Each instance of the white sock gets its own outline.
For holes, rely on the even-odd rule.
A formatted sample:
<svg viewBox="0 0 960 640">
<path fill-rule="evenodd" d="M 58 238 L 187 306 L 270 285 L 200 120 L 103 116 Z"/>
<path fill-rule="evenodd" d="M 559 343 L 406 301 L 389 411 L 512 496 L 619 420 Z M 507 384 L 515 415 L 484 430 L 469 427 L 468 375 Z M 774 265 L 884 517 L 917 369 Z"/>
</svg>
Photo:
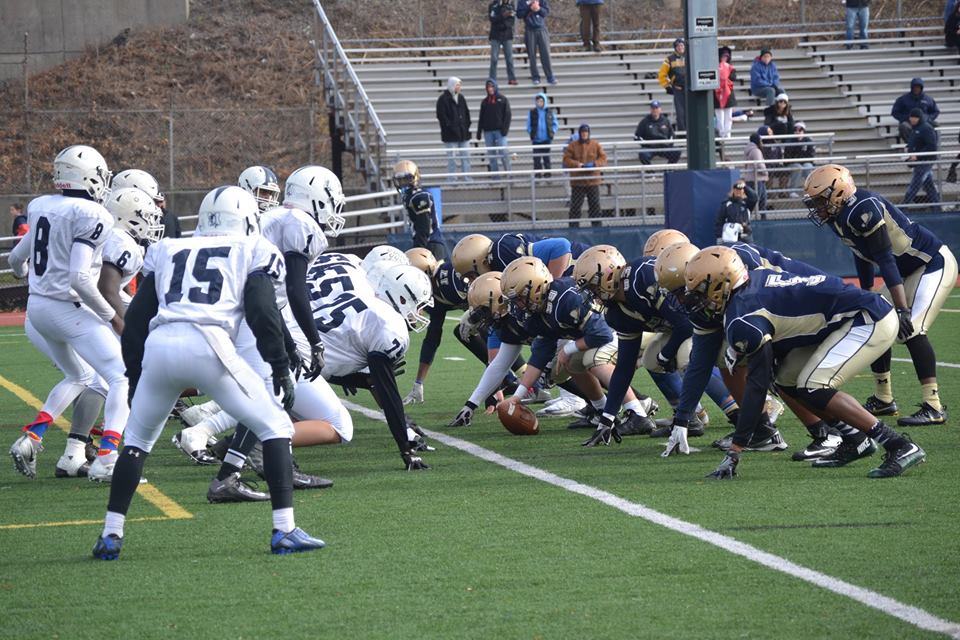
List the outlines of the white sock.
<svg viewBox="0 0 960 640">
<path fill-rule="evenodd" d="M 646 417 L 646 413 L 641 402 L 637 398 L 624 404 L 623 406 L 625 410 L 632 410 L 638 415 L 642 417 Z"/>
<path fill-rule="evenodd" d="M 84 455 L 86 443 L 75 438 L 68 437 L 66 443 L 64 454 L 66 456 L 75 456 Z"/>
<path fill-rule="evenodd" d="M 606 402 L 606 396 L 602 395 L 598 400 L 592 400 L 590 401 L 593 407 L 598 410 L 602 410 L 605 406 Z"/>
<path fill-rule="evenodd" d="M 104 527 L 102 535 L 105 537 L 112 534 L 116 535 L 121 538 L 123 537 L 123 531 L 125 520 L 125 515 L 119 513 L 108 511 L 105 517 Z"/>
<path fill-rule="evenodd" d="M 291 531 L 295 528 L 294 511 L 292 507 L 288 508 L 278 509 L 272 510 L 273 528 L 276 530 L 286 533 Z"/>
<path fill-rule="evenodd" d="M 224 462 L 235 467 L 242 469 L 246 461 L 246 457 L 239 454 L 230 449 L 227 453 L 224 458 Z"/>
<path fill-rule="evenodd" d="M 560 396 L 562 398 L 569 399 L 573 398 L 579 400 L 579 396 L 561 387 L 559 390 Z"/>
</svg>

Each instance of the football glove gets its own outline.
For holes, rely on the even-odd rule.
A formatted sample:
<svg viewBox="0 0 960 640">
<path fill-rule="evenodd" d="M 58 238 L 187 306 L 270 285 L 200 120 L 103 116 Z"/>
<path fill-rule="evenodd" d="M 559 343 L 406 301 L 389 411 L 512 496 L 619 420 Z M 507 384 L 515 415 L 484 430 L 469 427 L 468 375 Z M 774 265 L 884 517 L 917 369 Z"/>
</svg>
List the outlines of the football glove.
<svg viewBox="0 0 960 640">
<path fill-rule="evenodd" d="M 661 369 L 666 373 L 674 373 L 677 369 L 677 362 L 676 358 L 666 358 L 661 352 L 656 355 L 657 362 Z"/>
<path fill-rule="evenodd" d="M 674 418 L 672 430 L 665 450 L 661 453 L 661 457 L 665 458 L 676 453 L 687 455 L 691 454 L 687 438 L 688 434 L 688 421 Z"/>
<path fill-rule="evenodd" d="M 454 419 L 447 424 L 448 427 L 464 427 L 469 426 L 472 422 L 473 412 L 476 407 L 471 407 L 470 403 L 466 403 Z"/>
<path fill-rule="evenodd" d="M 303 369 L 303 360 L 295 350 L 287 353 L 289 364 L 289 369 L 294 380 L 300 379 Z"/>
<path fill-rule="evenodd" d="M 734 479 L 737 475 L 736 470 L 740 457 L 739 452 L 728 451 L 723 460 L 715 471 L 706 476 L 707 479 L 720 480 Z"/>
<path fill-rule="evenodd" d="M 420 457 L 416 456 L 411 452 L 407 451 L 401 452 L 401 456 L 407 471 L 411 471 L 426 470 L 430 468 Z"/>
<path fill-rule="evenodd" d="M 406 363 L 405 359 L 401 357 L 394 361 L 393 368 L 395 377 L 399 377 L 405 373 L 405 369 Z"/>
<path fill-rule="evenodd" d="M 309 368 L 306 368 L 305 373 L 307 380 L 312 381 L 321 375 L 321 371 L 325 363 L 325 348 L 322 342 L 311 345 L 311 358 Z"/>
<path fill-rule="evenodd" d="M 285 410 L 290 410 L 293 405 L 295 397 L 295 386 L 289 370 L 285 369 L 273 371 L 273 388 L 275 396 L 281 396 L 281 404 Z"/>
<path fill-rule="evenodd" d="M 898 317 L 899 325 L 898 333 L 897 337 L 900 342 L 904 341 L 912 335 L 914 331 L 911 316 L 911 309 L 903 308 L 898 308 L 896 311 Z"/>
<path fill-rule="evenodd" d="M 615 422 L 613 418 L 607 414 L 603 414 L 600 418 L 600 422 L 594 434 L 587 440 L 581 444 L 585 447 L 594 447 L 600 445 L 608 446 L 612 438 L 618 444 L 622 442 L 622 437 L 618 430 Z"/>
<path fill-rule="evenodd" d="M 742 356 L 732 347 L 728 347 L 724 354 L 724 362 L 726 367 L 730 374 L 734 374 L 735 370 L 742 360 Z"/>
<path fill-rule="evenodd" d="M 426 434 L 409 416 L 405 416 L 405 420 L 407 429 L 408 444 L 413 452 L 425 452 L 436 451 L 435 447 L 428 444 L 426 440 Z"/>
<path fill-rule="evenodd" d="M 408 405 L 414 403 L 424 403 L 424 395 L 423 384 L 419 382 L 414 382 L 413 387 L 403 400 L 403 405 Z"/>
</svg>

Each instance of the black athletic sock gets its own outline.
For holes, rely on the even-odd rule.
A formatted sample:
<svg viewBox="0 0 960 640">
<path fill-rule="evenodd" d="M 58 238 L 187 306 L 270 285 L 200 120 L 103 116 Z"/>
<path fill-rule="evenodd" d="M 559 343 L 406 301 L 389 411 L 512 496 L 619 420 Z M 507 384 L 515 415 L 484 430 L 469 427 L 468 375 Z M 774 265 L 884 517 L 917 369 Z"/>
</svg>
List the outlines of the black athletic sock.
<svg viewBox="0 0 960 640">
<path fill-rule="evenodd" d="M 869 430 L 868 435 L 882 445 L 888 451 L 895 451 L 906 444 L 906 440 L 899 434 L 881 421 L 877 421 L 877 423 Z"/>
<path fill-rule="evenodd" d="M 888 349 L 870 365 L 871 371 L 875 373 L 882 373 L 889 372 L 891 368 L 892 358 L 892 351 Z"/>
<path fill-rule="evenodd" d="M 224 460 L 216 476 L 218 480 L 223 480 L 234 473 L 240 472 L 250 452 L 259 440 L 255 436 L 244 424 L 238 424 L 228 450 L 224 458 Z"/>
<path fill-rule="evenodd" d="M 919 335 L 904 343 L 910 353 L 915 369 L 918 380 L 922 380 L 936 377 L 936 359 L 934 351 L 930 342 L 926 335 Z"/>
<path fill-rule="evenodd" d="M 130 446 L 124 446 L 115 465 L 111 481 L 110 493 L 107 507 L 107 511 L 126 515 L 133 496 L 138 487 L 146 458 L 149 454 L 141 449 Z"/>
<path fill-rule="evenodd" d="M 858 445 L 867 438 L 867 434 L 845 423 L 839 422 L 835 425 L 838 430 L 843 440 L 848 443 Z"/>
<path fill-rule="evenodd" d="M 828 434 L 828 427 L 826 421 L 820 420 L 811 425 L 805 425 L 806 428 L 810 436 L 815 439 L 825 438 Z"/>
<path fill-rule="evenodd" d="M 272 506 L 273 510 L 292 508 L 293 482 L 293 470 L 292 463 L 291 442 L 290 438 L 275 438 L 263 442 L 264 474 L 269 488 Z"/>
</svg>

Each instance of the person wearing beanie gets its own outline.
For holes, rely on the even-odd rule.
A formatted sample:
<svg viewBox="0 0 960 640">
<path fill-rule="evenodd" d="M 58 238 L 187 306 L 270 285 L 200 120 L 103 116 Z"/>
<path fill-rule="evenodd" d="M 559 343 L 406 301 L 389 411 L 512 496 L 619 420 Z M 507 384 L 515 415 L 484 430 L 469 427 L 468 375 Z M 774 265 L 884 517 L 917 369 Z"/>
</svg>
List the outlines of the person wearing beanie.
<svg viewBox="0 0 960 640">
<path fill-rule="evenodd" d="M 538 173 L 536 177 L 550 177 L 551 162 L 549 146 L 552 142 L 559 126 L 554 111 L 547 106 L 547 95 L 541 92 L 536 95 L 534 108 L 529 110 L 526 125 L 526 130 L 534 147 L 533 152 L 534 170 L 538 172 L 544 170 L 543 174 Z"/>
<path fill-rule="evenodd" d="M 803 161 L 787 164 L 786 167 L 789 171 L 789 182 L 788 186 L 791 192 L 788 196 L 792 199 L 798 199 L 807 174 L 813 169 L 813 159 L 816 153 L 816 149 L 811 138 L 806 135 L 806 124 L 802 121 L 797 121 L 794 126 L 794 135 L 801 136 L 792 140 L 785 146 L 784 155 L 785 159 L 803 159 Z"/>
<path fill-rule="evenodd" d="M 773 105 L 778 94 L 784 93 L 780 86 L 780 78 L 776 65 L 773 61 L 772 51 L 768 48 L 762 48 L 759 56 L 755 58 L 751 66 L 751 94 L 755 97 L 765 101 L 767 106 Z"/>
<path fill-rule="evenodd" d="M 916 77 L 911 80 L 910 91 L 897 98 L 891 110 L 891 115 L 899 122 L 898 131 L 901 142 L 908 143 L 912 130 L 909 120 L 909 115 L 912 109 L 919 108 L 924 114 L 926 123 L 933 127 L 937 126 L 936 121 L 940 111 L 934 99 L 924 92 L 924 83 L 922 78 Z"/>
<path fill-rule="evenodd" d="M 511 111 L 509 102 L 506 97 L 499 93 L 496 81 L 488 78 L 485 85 L 486 95 L 481 104 L 480 109 L 477 134 L 477 141 L 483 139 L 487 150 L 489 169 L 492 173 L 498 171 L 498 157 L 502 163 L 504 170 L 511 171 L 511 164 L 508 148 L 508 137 L 511 120 Z"/>
<path fill-rule="evenodd" d="M 666 57 L 659 70 L 658 77 L 659 83 L 667 93 L 673 95 L 674 109 L 676 121 L 676 130 L 681 131 L 686 130 L 686 95 L 685 42 L 683 38 L 677 38 L 673 44 L 673 52 Z"/>
<path fill-rule="evenodd" d="M 738 103 L 734 91 L 737 76 L 736 71 L 732 65 L 732 51 L 729 47 L 725 46 L 718 49 L 718 68 L 719 88 L 714 91 L 714 102 L 717 136 L 721 138 L 729 138 L 732 134 L 733 112 Z"/>
<path fill-rule="evenodd" d="M 912 130 L 907 146 L 907 151 L 911 154 L 906 160 L 911 164 L 913 173 L 902 203 L 907 204 L 912 203 L 922 186 L 926 194 L 926 200 L 928 204 L 935 205 L 930 207 L 929 211 L 940 212 L 940 195 L 932 176 L 932 168 L 936 156 L 922 155 L 916 155 L 938 151 L 938 143 L 936 131 L 926 120 L 926 116 L 921 108 L 916 107 L 910 110 L 908 118 Z"/>
<path fill-rule="evenodd" d="M 564 167 L 576 170 L 570 172 L 571 198 L 569 216 L 571 220 L 570 227 L 579 228 L 579 222 L 573 222 L 580 218 L 584 198 L 588 200 L 589 217 L 596 218 L 600 216 L 599 187 L 602 182 L 600 167 L 606 166 L 607 157 L 601 145 L 592 138 L 589 124 L 584 122 L 579 126 L 577 138 L 570 142 L 564 150 L 563 161 Z"/>
<path fill-rule="evenodd" d="M 442 142 L 447 149 L 447 173 L 454 174 L 457 170 L 457 160 L 459 159 L 461 172 L 466 173 L 470 172 L 471 168 L 468 150 L 470 137 L 471 121 L 470 111 L 465 98 L 461 94 L 461 80 L 455 76 L 447 79 L 447 87 L 438 98 L 436 105 L 436 116 L 440 126 Z M 470 180 L 469 175 L 464 178 Z"/>
</svg>

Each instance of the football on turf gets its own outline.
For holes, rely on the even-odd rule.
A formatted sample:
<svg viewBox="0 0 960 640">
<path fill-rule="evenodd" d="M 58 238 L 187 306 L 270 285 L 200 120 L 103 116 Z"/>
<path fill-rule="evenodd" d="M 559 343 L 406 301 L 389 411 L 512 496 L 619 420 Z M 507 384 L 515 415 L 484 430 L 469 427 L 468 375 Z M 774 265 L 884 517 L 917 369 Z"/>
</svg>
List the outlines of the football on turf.
<svg viewBox="0 0 960 640">
<path fill-rule="evenodd" d="M 535 435 L 539 434 L 539 426 L 537 417 L 530 409 L 519 403 L 511 403 L 503 401 L 499 404 L 497 410 L 498 416 L 503 426 L 510 432 L 515 435 Z"/>
</svg>

